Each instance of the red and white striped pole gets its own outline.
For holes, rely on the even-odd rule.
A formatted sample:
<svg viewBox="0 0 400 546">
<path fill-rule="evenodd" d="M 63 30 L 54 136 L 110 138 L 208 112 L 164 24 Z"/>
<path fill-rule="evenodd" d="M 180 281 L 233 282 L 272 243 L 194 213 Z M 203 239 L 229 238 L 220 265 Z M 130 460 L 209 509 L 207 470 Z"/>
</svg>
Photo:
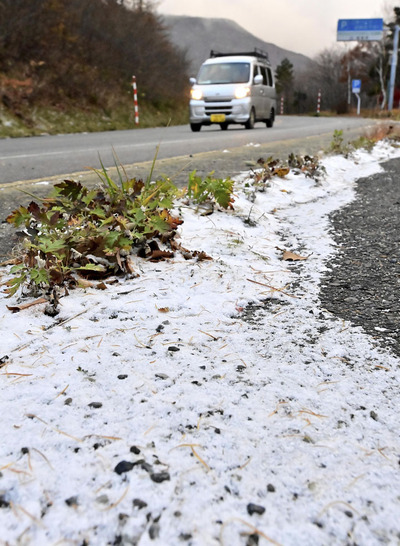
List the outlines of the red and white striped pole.
<svg viewBox="0 0 400 546">
<path fill-rule="evenodd" d="M 284 98 L 282 95 L 280 103 L 280 114 L 283 115 L 284 113 Z"/>
<path fill-rule="evenodd" d="M 318 91 L 317 106 L 317 115 L 321 114 L 320 113 L 321 105 L 321 90 Z"/>
<path fill-rule="evenodd" d="M 139 123 L 139 116 L 138 105 L 137 92 L 136 77 L 134 76 L 132 76 L 132 82 L 133 90 L 134 102 L 135 122 L 136 125 L 140 124 Z"/>
</svg>

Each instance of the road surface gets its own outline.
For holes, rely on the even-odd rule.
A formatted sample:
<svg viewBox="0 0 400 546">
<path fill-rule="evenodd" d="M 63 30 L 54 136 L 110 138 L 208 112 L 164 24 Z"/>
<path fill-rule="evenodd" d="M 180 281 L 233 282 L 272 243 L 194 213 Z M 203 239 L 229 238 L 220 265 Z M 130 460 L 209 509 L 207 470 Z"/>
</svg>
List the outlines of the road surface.
<svg viewBox="0 0 400 546">
<path fill-rule="evenodd" d="M 263 123 L 257 123 L 254 130 L 247 130 L 240 126 L 231 126 L 228 131 L 221 131 L 219 126 L 204 127 L 200 133 L 192 133 L 189 125 L 169 127 L 106 132 L 98 133 L 66 134 L 53 136 L 47 135 L 35 137 L 8 139 L 0 139 L 0 186 L 11 182 L 42 179 L 42 178 L 79 172 L 91 167 L 99 168 L 100 164 L 99 156 L 106 167 L 114 164 L 113 149 L 124 166 L 154 159 L 158 144 L 160 145 L 158 158 L 168 158 L 218 150 L 241 147 L 252 143 L 263 144 L 328 134 L 332 135 L 335 130 L 350 130 L 370 125 L 373 121 L 361 118 L 278 116 L 273 129 L 267 129 Z"/>
</svg>

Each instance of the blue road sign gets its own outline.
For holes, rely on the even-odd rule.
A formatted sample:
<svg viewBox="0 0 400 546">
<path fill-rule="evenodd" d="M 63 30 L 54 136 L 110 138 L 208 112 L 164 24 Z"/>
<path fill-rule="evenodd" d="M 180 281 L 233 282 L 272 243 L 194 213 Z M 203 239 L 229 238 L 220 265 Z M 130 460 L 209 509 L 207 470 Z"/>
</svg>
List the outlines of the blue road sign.
<svg viewBox="0 0 400 546">
<path fill-rule="evenodd" d="M 337 32 L 337 41 L 380 41 L 383 37 L 383 19 L 342 19 L 338 21 Z"/>
<path fill-rule="evenodd" d="M 361 80 L 355 79 L 353 80 L 352 81 L 352 92 L 358 94 L 356 93 L 360 93 L 361 89 Z"/>
</svg>

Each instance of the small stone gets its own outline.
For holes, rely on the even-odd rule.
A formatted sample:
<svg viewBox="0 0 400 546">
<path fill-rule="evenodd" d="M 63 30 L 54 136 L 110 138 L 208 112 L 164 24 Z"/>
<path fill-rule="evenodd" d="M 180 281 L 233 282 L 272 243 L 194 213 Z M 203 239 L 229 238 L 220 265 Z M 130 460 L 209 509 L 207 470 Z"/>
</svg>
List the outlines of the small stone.
<svg viewBox="0 0 400 546">
<path fill-rule="evenodd" d="M 78 505 L 78 497 L 76 496 L 71 496 L 71 497 L 65 500 L 65 502 L 68 506 L 73 507 L 77 507 Z"/>
<path fill-rule="evenodd" d="M 159 473 L 152 473 L 150 476 L 151 480 L 156 483 L 163 483 L 161 482 L 166 481 L 170 480 L 170 474 L 167 472 L 161 472 Z"/>
<path fill-rule="evenodd" d="M 371 412 L 370 410 L 370 416 L 373 420 L 378 421 L 378 416 L 376 412 L 372 410 Z"/>
<path fill-rule="evenodd" d="M 216 434 L 221 434 L 221 430 L 217 427 L 216 428 L 215 426 L 214 431 Z"/>
<path fill-rule="evenodd" d="M 247 506 L 247 511 L 249 515 L 253 515 L 255 513 L 261 515 L 265 512 L 265 507 L 253 503 L 249 503 Z"/>
<path fill-rule="evenodd" d="M 130 453 L 131 452 L 137 455 L 141 453 L 141 451 L 138 447 L 134 446 L 133 445 L 130 449 Z"/>
<path fill-rule="evenodd" d="M 148 506 L 146 502 L 136 498 L 136 499 L 133 500 L 133 506 L 139 509 L 140 510 Z"/>
<path fill-rule="evenodd" d="M 182 541 L 190 541 L 188 540 L 192 539 L 192 534 L 188 533 L 182 533 L 179 535 L 179 539 Z"/>
<path fill-rule="evenodd" d="M 149 533 L 150 539 L 154 540 L 155 539 L 159 537 L 160 529 L 160 527 L 158 523 L 152 523 L 149 529 Z"/>
<path fill-rule="evenodd" d="M 109 497 L 105 494 L 103 494 L 96 498 L 96 502 L 100 504 L 108 504 L 109 501 Z"/>
<path fill-rule="evenodd" d="M 276 490 L 274 486 L 275 485 L 269 484 L 267 486 L 267 491 L 270 492 L 275 492 Z"/>
<path fill-rule="evenodd" d="M 151 464 L 146 462 L 145 463 L 144 459 L 141 465 L 141 468 L 146 471 L 146 472 L 151 473 L 153 469 Z"/>
<path fill-rule="evenodd" d="M 156 375 L 155 373 L 155 377 L 160 379 L 165 380 L 169 379 L 169 376 L 167 374 L 161 373 L 157 373 Z"/>
<path fill-rule="evenodd" d="M 353 513 L 349 510 L 347 510 L 344 512 L 347 517 L 349 518 L 353 518 Z"/>
<path fill-rule="evenodd" d="M 246 543 L 246 546 L 258 546 L 259 542 L 259 535 L 256 533 L 249 535 L 248 539 Z"/>
<path fill-rule="evenodd" d="M 64 405 L 69 405 L 67 406 L 71 405 L 72 401 L 72 398 L 68 397 L 70 398 L 68 398 L 64 401 Z"/>
<path fill-rule="evenodd" d="M 100 402 L 92 402 L 88 404 L 88 406 L 94 409 L 98 409 L 102 407 L 103 404 Z"/>
<path fill-rule="evenodd" d="M 29 449 L 28 447 L 25 447 L 21 448 L 21 453 L 23 454 L 27 454 L 29 453 Z"/>
<path fill-rule="evenodd" d="M 168 351 L 173 352 L 177 352 L 181 350 L 178 347 L 174 346 L 170 346 L 169 348 L 168 346 Z"/>
<path fill-rule="evenodd" d="M 10 505 L 10 503 L 6 500 L 4 495 L 0 495 L 0 508 L 8 508 Z"/>
<path fill-rule="evenodd" d="M 121 374 L 116 377 L 120 380 L 123 380 L 127 378 L 129 376 L 126 374 Z"/>
<path fill-rule="evenodd" d="M 119 462 L 114 469 L 115 472 L 120 475 L 123 473 L 125 473 L 131 471 L 135 465 L 135 463 L 123 460 L 124 461 Z"/>
</svg>

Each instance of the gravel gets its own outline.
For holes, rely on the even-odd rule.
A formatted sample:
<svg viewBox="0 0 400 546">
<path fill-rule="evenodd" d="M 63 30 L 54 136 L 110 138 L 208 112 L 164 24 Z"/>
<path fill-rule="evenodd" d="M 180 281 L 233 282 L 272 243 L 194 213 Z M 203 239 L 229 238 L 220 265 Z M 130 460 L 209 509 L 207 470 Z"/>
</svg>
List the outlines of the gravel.
<svg viewBox="0 0 400 546">
<path fill-rule="evenodd" d="M 400 159 L 394 159 L 383 164 L 384 172 L 358 181 L 356 187 L 356 199 L 347 206 L 331 215 L 332 235 L 338 247 L 337 252 L 328 265 L 330 270 L 322 281 L 321 300 L 324 307 L 335 315 L 351 322 L 355 325 L 363 327 L 365 331 L 381 342 L 383 346 L 391 348 L 396 354 L 400 356 L 400 301 L 399 297 L 400 275 Z"/>
</svg>

